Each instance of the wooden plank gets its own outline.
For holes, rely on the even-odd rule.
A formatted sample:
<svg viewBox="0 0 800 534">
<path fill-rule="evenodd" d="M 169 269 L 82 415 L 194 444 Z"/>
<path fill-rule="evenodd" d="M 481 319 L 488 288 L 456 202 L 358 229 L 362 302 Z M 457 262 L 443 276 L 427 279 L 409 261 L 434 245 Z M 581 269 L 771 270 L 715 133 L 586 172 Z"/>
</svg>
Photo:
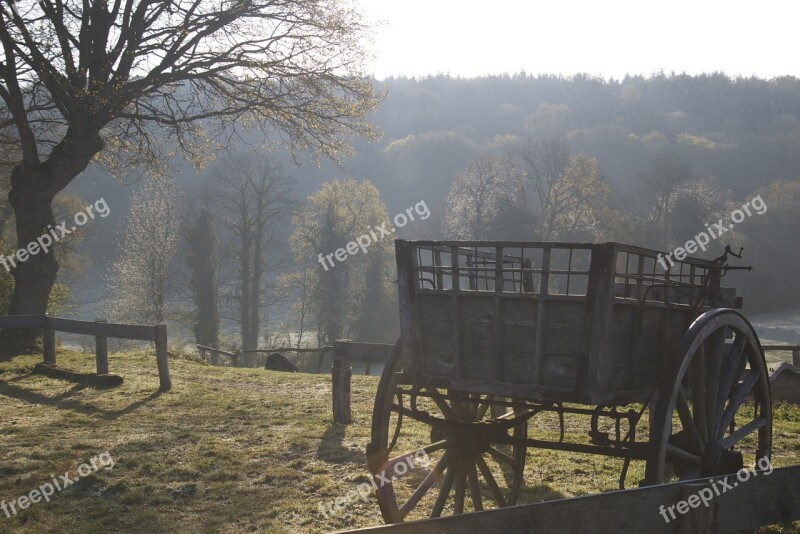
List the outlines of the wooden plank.
<svg viewBox="0 0 800 534">
<path fill-rule="evenodd" d="M 85 321 L 47 317 L 46 324 L 46 328 L 58 331 L 95 336 L 102 336 L 116 338 L 150 341 L 156 341 L 156 335 L 154 326 L 145 326 Z"/>
<path fill-rule="evenodd" d="M 332 375 L 332 405 L 333 419 L 334 423 L 347 424 L 352 421 L 350 386 L 352 371 L 347 361 L 339 359 L 334 359 L 331 371 Z M 335 348 L 337 342 L 333 342 Z"/>
<path fill-rule="evenodd" d="M 46 320 L 46 316 L 40 315 L 4 315 L 0 317 L 0 329 L 32 328 L 45 328 L 47 324 Z"/>
<path fill-rule="evenodd" d="M 589 286 L 587 290 L 587 303 L 586 328 L 588 335 L 586 339 L 586 357 L 579 372 L 579 389 L 590 396 L 599 396 L 607 391 L 607 379 L 609 370 L 607 366 L 607 344 L 614 299 L 614 284 L 617 254 L 614 245 L 604 244 L 596 247 L 592 252 L 590 268 Z"/>
<path fill-rule="evenodd" d="M 733 475 L 726 481 L 732 488 L 725 488 L 718 477 L 680 483 L 653 486 L 472 513 L 456 516 L 358 529 L 345 532 L 357 533 L 418 534 L 466 534 L 490 532 L 524 533 L 537 532 L 579 533 L 586 532 L 646 532 L 651 533 L 717 532 L 721 533 L 749 530 L 762 526 L 800 520 L 800 465 L 773 470 L 771 474 L 760 473 L 745 482 L 738 482 Z M 713 494 L 706 507 L 700 501 L 694 509 L 687 506 L 687 514 L 679 514 L 677 508 L 673 508 L 676 518 L 672 519 L 667 509 L 695 495 L 705 488 L 711 489 L 712 480 L 720 495 Z"/>
<path fill-rule="evenodd" d="M 96 368 L 98 374 L 108 374 L 108 356 L 107 337 L 103 336 L 95 336 L 96 352 Z M 95 322 L 102 323 L 106 323 L 105 319 L 99 319 Z"/>
<path fill-rule="evenodd" d="M 533 374 L 532 379 L 534 384 L 540 384 L 543 373 L 544 361 L 545 333 L 546 308 L 549 292 L 549 274 L 551 249 L 548 247 L 542 249 L 542 273 L 540 277 L 540 285 L 537 307 L 537 323 L 536 330 L 537 334 L 533 358 Z"/>
<path fill-rule="evenodd" d="M 166 391 L 171 389 L 172 385 L 169 371 L 167 347 L 167 329 L 166 325 L 157 325 L 155 328 L 155 337 L 156 357 L 161 391 Z"/>
<path fill-rule="evenodd" d="M 43 356 L 44 362 L 54 365 L 56 364 L 56 353 L 55 330 L 45 329 L 43 335 Z"/>
<path fill-rule="evenodd" d="M 113 387 L 121 385 L 124 379 L 119 375 L 111 374 L 80 373 L 61 368 L 51 364 L 40 362 L 34 368 L 35 373 L 59 379 L 64 379 L 99 387 Z"/>
</svg>

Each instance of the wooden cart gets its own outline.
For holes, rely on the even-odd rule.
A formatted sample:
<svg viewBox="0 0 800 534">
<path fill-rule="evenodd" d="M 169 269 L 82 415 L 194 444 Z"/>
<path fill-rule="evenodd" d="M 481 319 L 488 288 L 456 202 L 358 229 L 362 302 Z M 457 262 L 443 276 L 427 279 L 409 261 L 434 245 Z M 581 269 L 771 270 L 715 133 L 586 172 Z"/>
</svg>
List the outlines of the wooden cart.
<svg viewBox="0 0 800 534">
<path fill-rule="evenodd" d="M 381 378 L 374 407 L 371 442 L 366 451 L 385 522 L 515 505 L 522 487 L 527 447 L 606 455 L 623 459 L 620 487 L 624 487 L 630 460 L 646 461 L 642 485 L 730 473 L 770 455 L 772 414 L 769 382 L 763 352 L 753 327 L 735 308 L 735 290 L 720 286 L 730 249 L 715 261 L 687 258 L 680 262 L 663 258 L 657 251 L 615 243 L 593 244 L 542 242 L 453 242 L 397 240 L 396 245 L 401 335 Z M 571 442 L 565 439 L 564 416 L 587 418 L 588 438 Z M 431 462 L 418 470 L 422 450 Z M 537 415 L 557 422 L 532 424 Z"/>
</svg>

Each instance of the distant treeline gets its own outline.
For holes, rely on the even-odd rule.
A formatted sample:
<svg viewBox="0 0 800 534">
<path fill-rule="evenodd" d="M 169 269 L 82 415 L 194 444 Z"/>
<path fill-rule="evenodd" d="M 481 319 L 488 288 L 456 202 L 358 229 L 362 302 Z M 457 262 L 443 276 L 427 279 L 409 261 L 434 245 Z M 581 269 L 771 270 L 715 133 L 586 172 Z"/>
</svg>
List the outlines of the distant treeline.
<svg viewBox="0 0 800 534">
<path fill-rule="evenodd" d="M 283 163 L 284 173 L 292 178 L 296 200 L 301 203 L 328 181 L 347 178 L 373 183 L 389 217 L 422 200 L 430 207 L 431 217 L 400 230 L 397 235 L 407 238 L 465 236 L 502 239 L 619 240 L 669 251 L 755 196 L 761 194 L 768 212 L 750 217 L 714 243 L 704 256 L 714 258 L 725 244 L 745 248 L 744 264 L 753 264 L 755 272 L 733 274 L 725 281 L 742 289 L 748 308 L 767 310 L 799 306 L 800 280 L 794 274 L 800 258 L 797 242 L 800 218 L 800 80 L 791 76 L 774 79 L 732 78 L 721 73 L 694 76 L 662 73 L 647 77 L 631 76 L 616 81 L 580 75 L 570 77 L 517 75 L 466 79 L 438 76 L 417 79 L 397 78 L 374 82 L 387 96 L 372 120 L 384 137 L 378 142 L 356 141 L 353 156 L 344 160 L 344 169 L 328 164 L 295 166 L 282 148 L 263 154 L 266 160 Z M 267 274 L 267 283 L 302 272 L 297 248 L 288 246 L 289 235 L 299 229 L 288 224 L 276 227 L 270 245 L 271 262 L 284 266 Z M 564 200 L 573 210 L 564 214 L 547 213 L 547 196 L 556 191 L 535 168 L 549 150 L 572 182 Z M 490 198 L 498 210 L 483 224 L 470 226 L 475 219 L 476 187 L 482 184 L 503 192 Z M 197 172 L 177 162 L 176 184 L 191 198 L 213 170 Z M 84 257 L 103 257 L 113 239 L 113 232 L 104 232 L 85 241 Z M 108 181 L 91 170 L 70 192 L 92 199 L 92 184 Z M 117 215 L 123 212 L 131 187 L 103 193 Z M 276 302 L 268 317 L 289 319 L 293 302 Z M 318 253 L 334 250 L 328 245 L 323 250 L 307 249 L 312 265 Z M 353 227 L 354 236 L 342 234 L 340 239 L 353 239 L 365 229 Z M 347 332 L 323 332 L 321 338 Z M 385 333 L 362 338 L 386 339 Z M 382 307 L 397 306 L 381 299 Z M 367 309 L 362 302 L 352 309 Z M 352 317 L 353 325 L 364 318 Z M 386 282 L 392 288 L 391 272 Z"/>
</svg>

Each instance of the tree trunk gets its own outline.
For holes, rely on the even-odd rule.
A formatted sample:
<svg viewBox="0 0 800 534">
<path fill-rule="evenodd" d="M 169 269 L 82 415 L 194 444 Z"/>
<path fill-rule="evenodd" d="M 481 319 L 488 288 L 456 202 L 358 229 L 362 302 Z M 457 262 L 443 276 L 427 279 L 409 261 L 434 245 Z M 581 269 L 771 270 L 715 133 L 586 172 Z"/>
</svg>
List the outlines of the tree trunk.
<svg viewBox="0 0 800 534">
<path fill-rule="evenodd" d="M 99 136 L 83 139 L 75 139 L 68 133 L 63 141 L 53 148 L 49 158 L 45 162 L 34 165 L 22 162 L 12 170 L 9 200 L 15 215 L 17 245 L 19 249 L 27 249 L 30 243 L 36 243 L 39 248 L 31 247 L 37 254 L 24 253 L 28 256 L 23 262 L 17 257 L 7 258 L 15 284 L 8 312 L 9 315 L 46 314 L 51 289 L 57 276 L 59 266 L 53 247 L 63 234 L 56 227 L 52 206 L 53 197 L 87 167 L 93 156 L 103 148 L 103 142 Z M 13 353 L 28 352 L 36 347 L 42 331 L 31 330 L 5 330 L 0 335 L 0 344 L 4 351 Z M 46 252 L 36 240 L 47 233 L 53 240 Z M 66 230 L 71 230 L 74 226 L 67 221 Z"/>
</svg>

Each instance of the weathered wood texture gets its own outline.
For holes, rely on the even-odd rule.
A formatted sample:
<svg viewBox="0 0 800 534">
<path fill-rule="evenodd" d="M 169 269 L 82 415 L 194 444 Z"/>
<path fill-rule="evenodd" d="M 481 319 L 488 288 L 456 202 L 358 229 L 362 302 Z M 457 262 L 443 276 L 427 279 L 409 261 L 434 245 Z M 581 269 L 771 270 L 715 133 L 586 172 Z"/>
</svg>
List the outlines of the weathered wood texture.
<svg viewBox="0 0 800 534">
<path fill-rule="evenodd" d="M 42 315 L 6 315 L 4 316 L 0 316 L 0 329 L 34 328 L 47 328 L 47 317 Z"/>
<path fill-rule="evenodd" d="M 393 345 L 389 344 L 377 343 L 354 342 L 349 340 L 336 340 L 333 346 L 333 359 L 338 360 L 347 361 L 350 365 L 357 364 L 364 367 L 364 374 L 371 375 L 372 364 L 385 365 L 388 361 Z"/>
<path fill-rule="evenodd" d="M 616 243 L 453 242 L 397 240 L 396 249 L 403 353 L 408 362 L 404 372 L 414 373 L 417 383 L 479 393 L 490 393 L 538 400 L 606 404 L 645 401 L 660 381 L 660 370 L 697 314 L 707 308 L 697 306 L 703 296 L 717 295 L 719 287 L 705 288 L 710 261 L 688 258 L 667 272 L 657 263 L 658 252 Z M 724 296 L 732 305 L 736 292 L 726 288 Z"/>
<path fill-rule="evenodd" d="M 117 338 L 148 341 L 155 341 L 155 330 L 153 326 L 145 326 L 85 321 L 47 317 L 46 328 L 64 332 L 94 336 L 103 336 L 113 338 Z"/>
<path fill-rule="evenodd" d="M 108 353 L 107 336 L 95 336 L 96 354 L 96 368 L 97 374 L 108 374 Z M 99 319 L 95 322 L 102 323 L 106 323 L 105 319 Z"/>
<path fill-rule="evenodd" d="M 40 362 L 34 366 L 34 372 L 40 374 L 53 378 L 64 379 L 99 387 L 114 387 L 123 384 L 123 377 L 113 374 L 107 374 L 81 373 L 57 367 L 56 365 L 44 362 Z"/>
<path fill-rule="evenodd" d="M 172 385 L 169 371 L 167 347 L 167 329 L 166 325 L 157 325 L 155 328 L 155 339 L 156 357 L 159 375 L 160 386 L 160 390 L 165 391 L 171 389 Z"/>
<path fill-rule="evenodd" d="M 352 371 L 347 361 L 339 360 L 334 360 L 331 371 L 332 375 L 332 401 L 333 419 L 335 423 L 349 424 L 352 420 L 350 386 Z"/>
<path fill-rule="evenodd" d="M 45 329 L 43 333 L 43 353 L 44 362 L 54 365 L 56 364 L 56 346 L 55 331 L 50 329 Z"/>
<path fill-rule="evenodd" d="M 538 532 L 576 533 L 603 532 L 687 533 L 692 532 L 722 533 L 751 530 L 766 525 L 791 522 L 800 519 L 800 466 L 776 469 L 769 475 L 761 473 L 745 482 L 739 482 L 732 475 L 728 481 L 732 488 L 724 491 L 719 479 L 703 479 L 682 483 L 646 487 L 534 504 L 511 507 L 456 516 L 347 531 L 353 533 L 420 534 L 481 534 L 491 532 L 510 534 L 526 534 Z M 683 516 L 675 511 L 676 519 L 666 522 L 660 511 L 662 506 L 669 508 L 710 486 L 712 480 L 721 494 L 712 497 L 707 508 L 701 503 Z"/>
</svg>

